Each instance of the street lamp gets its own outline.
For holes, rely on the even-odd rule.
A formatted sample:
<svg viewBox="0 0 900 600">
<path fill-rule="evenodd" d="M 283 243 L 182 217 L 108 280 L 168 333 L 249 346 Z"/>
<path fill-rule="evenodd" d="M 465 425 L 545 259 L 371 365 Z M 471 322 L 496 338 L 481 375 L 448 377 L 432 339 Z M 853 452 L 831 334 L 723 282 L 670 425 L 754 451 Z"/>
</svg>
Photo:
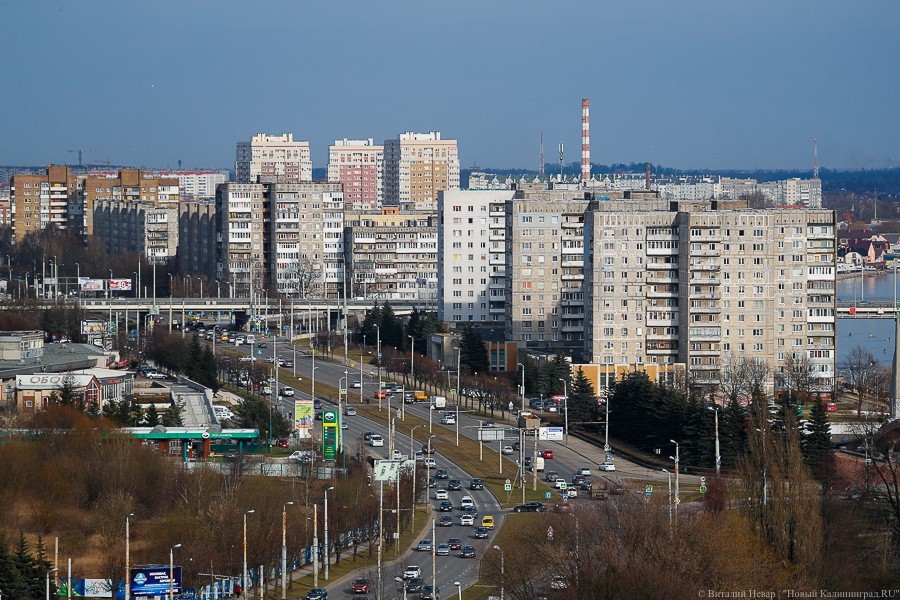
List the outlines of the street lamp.
<svg viewBox="0 0 900 600">
<path fill-rule="evenodd" d="M 382 389 L 381 370 L 381 365 L 382 359 L 380 337 L 380 327 L 378 324 L 374 324 L 375 329 L 376 327 L 377 341 L 376 356 L 377 360 L 378 380 L 378 387 L 379 393 Z M 382 400 L 380 392 L 379 395 L 379 412 L 382 408 Z"/>
<path fill-rule="evenodd" d="M 414 372 L 414 353 L 415 339 L 411 334 L 407 336 L 411 341 L 411 358 L 410 356 L 411 361 L 410 374 L 415 387 L 416 380 Z"/>
<path fill-rule="evenodd" d="M 286 560 L 287 556 L 286 545 L 286 512 L 287 506 L 293 505 L 294 501 L 289 501 L 283 505 L 282 524 L 282 541 L 281 564 L 281 599 L 285 600 L 286 594 Z"/>
<path fill-rule="evenodd" d="M 568 409 L 567 382 L 564 378 L 559 378 L 560 381 L 563 382 L 564 390 L 564 408 L 565 412 L 564 416 L 565 438 L 566 445 L 568 442 L 568 429 L 569 431 L 568 422 Z"/>
<path fill-rule="evenodd" d="M 243 564 L 241 594 L 241 598 L 247 598 L 248 571 L 247 562 L 247 515 L 255 513 L 255 509 L 252 509 L 245 512 L 243 516 Z"/>
<path fill-rule="evenodd" d="M 520 411 L 525 409 L 525 367 L 523 363 L 517 363 L 517 367 L 521 367 L 522 371 L 521 384 L 521 402 Z"/>
<path fill-rule="evenodd" d="M 333 490 L 335 486 L 331 486 L 325 489 L 324 500 L 324 548 L 325 554 L 324 577 L 327 582 L 329 575 L 330 549 L 328 535 L 328 491 Z"/>
<path fill-rule="evenodd" d="M 677 510 L 680 503 L 679 468 L 680 462 L 680 455 L 679 444 L 674 439 L 669 441 L 676 446 L 676 453 L 674 457 L 669 458 L 674 461 L 675 467 L 675 500 L 674 498 L 676 518 L 677 516 Z"/>
<path fill-rule="evenodd" d="M 717 404 L 712 407 L 708 407 L 709 409 L 714 411 L 715 417 L 715 460 L 716 478 L 720 476 L 721 459 L 720 450 L 719 432 L 718 421 L 718 415 L 719 407 Z"/>
<path fill-rule="evenodd" d="M 500 552 L 501 560 L 501 580 L 500 585 L 501 591 L 500 596 L 500 600 L 504 600 L 504 592 L 505 566 L 505 562 L 504 555 L 503 551 L 499 545 L 494 545 L 492 548 Z"/>
<path fill-rule="evenodd" d="M 403 596 L 403 600 L 407 600 L 407 591 L 404 579 L 401 577 L 397 576 L 396 578 L 395 576 L 395 581 L 401 584 Z"/>
<path fill-rule="evenodd" d="M 174 600 L 174 549 L 182 547 L 182 543 L 178 543 L 171 547 L 170 548 L 169 575 L 169 600 Z"/>
<path fill-rule="evenodd" d="M 58 568 L 55 567 L 47 571 L 46 576 L 46 600 L 50 600 L 51 596 L 50 595 L 50 575 L 58 571 Z"/>
<path fill-rule="evenodd" d="M 129 513 L 126 517 L 126 523 L 125 534 L 126 538 L 125 555 L 125 600 L 130 600 L 130 587 L 131 583 L 130 572 L 130 517 L 134 516 L 134 513 Z"/>
<path fill-rule="evenodd" d="M 455 580 L 454 584 L 457 588 L 458 592 L 458 600 L 462 600 L 461 587 L 461 582 Z"/>
</svg>

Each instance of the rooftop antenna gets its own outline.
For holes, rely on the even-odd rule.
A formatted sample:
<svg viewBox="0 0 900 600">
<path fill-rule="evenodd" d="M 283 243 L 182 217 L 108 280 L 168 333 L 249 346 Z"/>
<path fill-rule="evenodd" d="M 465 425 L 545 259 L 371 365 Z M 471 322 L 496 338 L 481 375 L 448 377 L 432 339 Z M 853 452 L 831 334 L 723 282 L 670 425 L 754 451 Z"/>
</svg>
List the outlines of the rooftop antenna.
<svg viewBox="0 0 900 600">
<path fill-rule="evenodd" d="M 817 137 L 814 137 L 813 143 L 814 147 L 813 166 L 813 173 L 812 175 L 814 180 L 819 179 L 819 167 L 818 152 Z"/>
<path fill-rule="evenodd" d="M 564 145 L 561 141 L 558 146 L 559 158 L 560 180 L 563 174 L 564 156 Z"/>
<path fill-rule="evenodd" d="M 545 169 L 544 160 L 544 152 L 543 135 L 541 132 L 540 137 L 540 157 L 539 174 L 542 179 L 544 176 L 544 167 Z"/>
<path fill-rule="evenodd" d="M 582 138 L 581 173 L 581 179 L 583 183 L 587 182 L 590 178 L 591 165 L 590 164 L 590 99 L 582 99 Z"/>
</svg>

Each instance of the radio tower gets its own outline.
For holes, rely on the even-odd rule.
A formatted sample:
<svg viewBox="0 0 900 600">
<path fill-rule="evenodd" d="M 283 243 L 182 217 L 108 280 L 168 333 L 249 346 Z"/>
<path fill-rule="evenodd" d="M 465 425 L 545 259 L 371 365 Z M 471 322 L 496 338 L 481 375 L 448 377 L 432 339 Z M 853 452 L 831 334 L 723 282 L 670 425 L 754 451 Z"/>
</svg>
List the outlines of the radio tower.
<svg viewBox="0 0 900 600">
<path fill-rule="evenodd" d="M 814 147 L 813 166 L 813 171 L 812 176 L 814 180 L 819 179 L 819 167 L 818 154 L 817 137 L 814 137 L 813 143 Z"/>
<path fill-rule="evenodd" d="M 591 164 L 590 163 L 590 103 L 589 99 L 582 99 L 582 146 L 581 169 L 581 179 L 583 184 L 586 184 L 590 177 Z"/>
<path fill-rule="evenodd" d="M 543 139 L 543 135 L 541 132 L 540 137 L 540 156 L 539 175 L 542 180 L 544 176 L 544 167 L 545 169 L 544 160 L 544 150 Z"/>
</svg>

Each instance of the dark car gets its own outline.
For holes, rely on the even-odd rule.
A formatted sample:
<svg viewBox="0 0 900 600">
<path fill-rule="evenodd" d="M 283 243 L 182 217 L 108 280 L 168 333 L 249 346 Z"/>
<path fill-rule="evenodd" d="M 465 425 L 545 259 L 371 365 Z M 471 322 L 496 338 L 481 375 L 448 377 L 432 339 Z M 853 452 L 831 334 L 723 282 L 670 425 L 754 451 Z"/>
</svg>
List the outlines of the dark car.
<svg viewBox="0 0 900 600">
<path fill-rule="evenodd" d="M 480 526 L 475 528 L 474 537 L 477 539 L 485 539 L 489 537 L 489 529 Z"/>
<path fill-rule="evenodd" d="M 354 594 L 365 594 L 369 593 L 369 584 L 367 578 L 356 578 L 351 589 Z"/>
<path fill-rule="evenodd" d="M 441 502 L 439 506 L 439 511 L 442 512 L 450 512 L 453 510 L 453 506 L 451 502 L 448 500 L 446 500 Z"/>
<path fill-rule="evenodd" d="M 450 546 L 451 550 L 459 550 L 461 547 L 461 540 L 458 538 L 450 538 L 448 541 L 448 545 Z"/>
<path fill-rule="evenodd" d="M 535 512 L 542 512 L 546 510 L 547 506 L 546 504 L 541 502 L 536 501 L 532 501 L 525 504 L 525 505 L 534 509 Z"/>
<path fill-rule="evenodd" d="M 460 557 L 465 558 L 474 558 L 476 555 L 476 551 L 475 547 L 470 545 L 465 545 L 467 546 L 463 546 L 460 552 Z"/>
<path fill-rule="evenodd" d="M 524 504 L 520 504 L 513 507 L 513 512 L 519 513 L 528 512 L 537 512 L 537 509 L 535 507 Z"/>
<path fill-rule="evenodd" d="M 306 596 L 306 600 L 327 600 L 328 595 L 326 588 L 312 588 Z"/>
<path fill-rule="evenodd" d="M 260 349 L 269 347 L 267 346 L 269 345 L 265 342 L 260 342 L 257 344 L 257 348 L 261 348 Z"/>
<path fill-rule="evenodd" d="M 458 479 L 450 479 L 448 482 L 448 491 L 458 491 L 462 489 L 461 481 Z"/>
<path fill-rule="evenodd" d="M 314 409 L 321 409 L 322 407 L 322 401 L 317 399 L 313 401 L 313 405 Z"/>
<path fill-rule="evenodd" d="M 438 479 L 447 479 L 449 478 L 449 474 L 446 469 L 442 468 L 438 468 L 434 476 Z"/>
<path fill-rule="evenodd" d="M 575 486 L 579 485 L 585 480 L 585 476 L 578 474 L 579 475 L 574 475 L 571 482 L 573 486 Z"/>
<path fill-rule="evenodd" d="M 433 586 L 429 584 L 424 586 L 421 593 L 420 598 L 422 600 L 433 600 L 439 596 L 440 590 L 439 586 Z"/>
<path fill-rule="evenodd" d="M 475 478 L 471 480 L 470 485 L 470 490 L 481 490 L 485 487 L 483 481 L 479 478 Z"/>
<path fill-rule="evenodd" d="M 374 432 L 370 431 L 366 431 L 363 436 L 364 440 L 365 441 L 369 441 L 374 434 L 375 436 Z"/>
<path fill-rule="evenodd" d="M 437 524 L 442 527 L 448 527 L 453 526 L 453 517 L 445 515 L 440 518 Z"/>
<path fill-rule="evenodd" d="M 581 482 L 580 486 L 581 490 L 588 491 L 592 490 L 592 480 L 588 478 L 586 478 Z"/>
<path fill-rule="evenodd" d="M 427 455 L 432 455 L 434 451 L 434 447 L 430 444 L 427 443 L 422 445 L 422 452 L 423 452 Z"/>
<path fill-rule="evenodd" d="M 415 577 L 407 580 L 405 591 L 408 593 L 417 593 L 421 592 L 423 584 L 423 579 L 420 577 Z"/>
<path fill-rule="evenodd" d="M 430 488 L 434 488 L 436 484 L 436 480 L 435 476 L 430 476 L 428 482 L 428 487 Z"/>
<path fill-rule="evenodd" d="M 474 516 L 472 517 L 476 517 L 478 516 L 478 512 L 476 507 L 472 506 L 468 506 L 462 509 L 462 514 L 468 514 Z"/>
<path fill-rule="evenodd" d="M 238 452 L 234 449 L 230 449 L 226 451 L 225 455 L 225 459 L 228 460 L 236 460 L 238 456 Z"/>
<path fill-rule="evenodd" d="M 280 361 L 280 366 L 284 368 L 292 368 L 295 366 L 294 365 L 293 361 L 287 360 L 285 361 Z"/>
<path fill-rule="evenodd" d="M 316 411 L 315 414 L 315 420 L 320 421 L 322 420 L 322 412 L 320 411 Z"/>
</svg>

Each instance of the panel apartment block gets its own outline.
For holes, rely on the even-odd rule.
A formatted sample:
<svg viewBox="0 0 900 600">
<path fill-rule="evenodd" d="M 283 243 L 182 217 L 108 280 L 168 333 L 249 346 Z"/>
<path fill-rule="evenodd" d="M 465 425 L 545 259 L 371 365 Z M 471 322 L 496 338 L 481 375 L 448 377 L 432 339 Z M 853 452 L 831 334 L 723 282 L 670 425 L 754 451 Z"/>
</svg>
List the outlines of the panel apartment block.
<svg viewBox="0 0 900 600">
<path fill-rule="evenodd" d="M 261 293 L 266 277 L 265 271 L 263 226 L 267 209 L 265 199 L 266 186 L 258 183 L 227 183 L 218 187 L 216 202 L 216 255 L 217 259 L 216 278 L 228 286 L 230 297 L 251 298 Z"/>
<path fill-rule="evenodd" d="M 42 230 L 51 224 L 64 230 L 69 227 L 72 214 L 82 215 L 80 191 L 77 180 L 68 167 L 50 165 L 44 174 L 15 174 L 10 179 L 10 200 L 11 204 L 10 219 L 14 241 L 20 242 L 27 233 Z"/>
<path fill-rule="evenodd" d="M 117 174 L 99 175 L 89 175 L 83 181 L 83 218 L 79 219 L 77 215 L 72 215 L 73 229 L 85 238 L 95 235 L 93 222 L 95 203 L 102 201 L 145 203 L 154 206 L 176 206 L 180 199 L 179 183 L 177 178 L 146 176 L 140 169 L 122 169 Z"/>
<path fill-rule="evenodd" d="M 345 203 L 349 210 L 373 210 L 381 207 L 383 199 L 383 163 L 384 149 L 382 145 L 375 146 L 372 138 L 364 140 L 337 140 L 329 148 L 329 157 L 327 177 L 329 182 L 339 182 L 343 184 Z"/>
<path fill-rule="evenodd" d="M 440 132 L 431 132 L 426 134 L 407 132 L 384 142 L 384 204 L 398 206 L 413 210 L 436 210 L 438 191 L 459 189 L 460 169 L 457 144 L 457 140 L 442 140 Z"/>
<path fill-rule="evenodd" d="M 148 202 L 142 202 L 111 200 L 99 200 L 94 205 L 92 219 L 95 235 L 103 240 L 107 253 L 114 254 L 126 252 L 144 255 L 151 264 L 164 264 L 171 258 L 175 258 L 178 245 L 178 206 L 174 204 L 158 206 Z"/>
<path fill-rule="evenodd" d="M 178 261 L 180 273 L 205 276 L 209 281 L 217 280 L 216 259 L 216 204 L 212 202 L 193 202 L 180 202 L 179 207 Z M 227 297 L 230 292 L 229 286 L 219 280 L 217 294 L 222 294 Z"/>
<path fill-rule="evenodd" d="M 381 213 L 365 212 L 353 212 L 346 215 L 345 242 L 349 281 L 353 288 L 348 292 L 351 297 L 399 300 L 433 303 L 436 299 L 438 283 L 438 234 L 437 217 L 431 212 L 385 210 Z"/>
<path fill-rule="evenodd" d="M 309 141 L 294 141 L 292 133 L 285 133 L 278 136 L 261 133 L 254 136 L 248 141 L 238 142 L 236 146 L 235 174 L 237 183 L 249 183 L 258 181 L 261 176 L 266 181 L 285 183 L 296 183 L 312 181 L 312 166 Z"/>
<path fill-rule="evenodd" d="M 658 202 L 600 202 L 593 202 L 584 231 L 588 262 L 586 283 L 590 290 L 585 346 L 587 362 L 605 365 L 687 364 L 692 384 L 710 387 L 719 385 L 721 367 L 731 360 L 758 359 L 767 363 L 776 377 L 790 359 L 806 362 L 823 387 L 832 383 L 835 371 L 835 217 L 832 211 L 809 209 L 785 210 L 749 210 L 744 203 L 708 202 L 680 202 L 668 208 Z"/>
<path fill-rule="evenodd" d="M 514 191 L 507 189 L 494 191 L 443 191 L 438 194 L 438 306 L 438 318 L 454 327 L 469 323 L 503 327 L 506 319 L 506 215 L 507 203 L 513 199 Z"/>
</svg>

